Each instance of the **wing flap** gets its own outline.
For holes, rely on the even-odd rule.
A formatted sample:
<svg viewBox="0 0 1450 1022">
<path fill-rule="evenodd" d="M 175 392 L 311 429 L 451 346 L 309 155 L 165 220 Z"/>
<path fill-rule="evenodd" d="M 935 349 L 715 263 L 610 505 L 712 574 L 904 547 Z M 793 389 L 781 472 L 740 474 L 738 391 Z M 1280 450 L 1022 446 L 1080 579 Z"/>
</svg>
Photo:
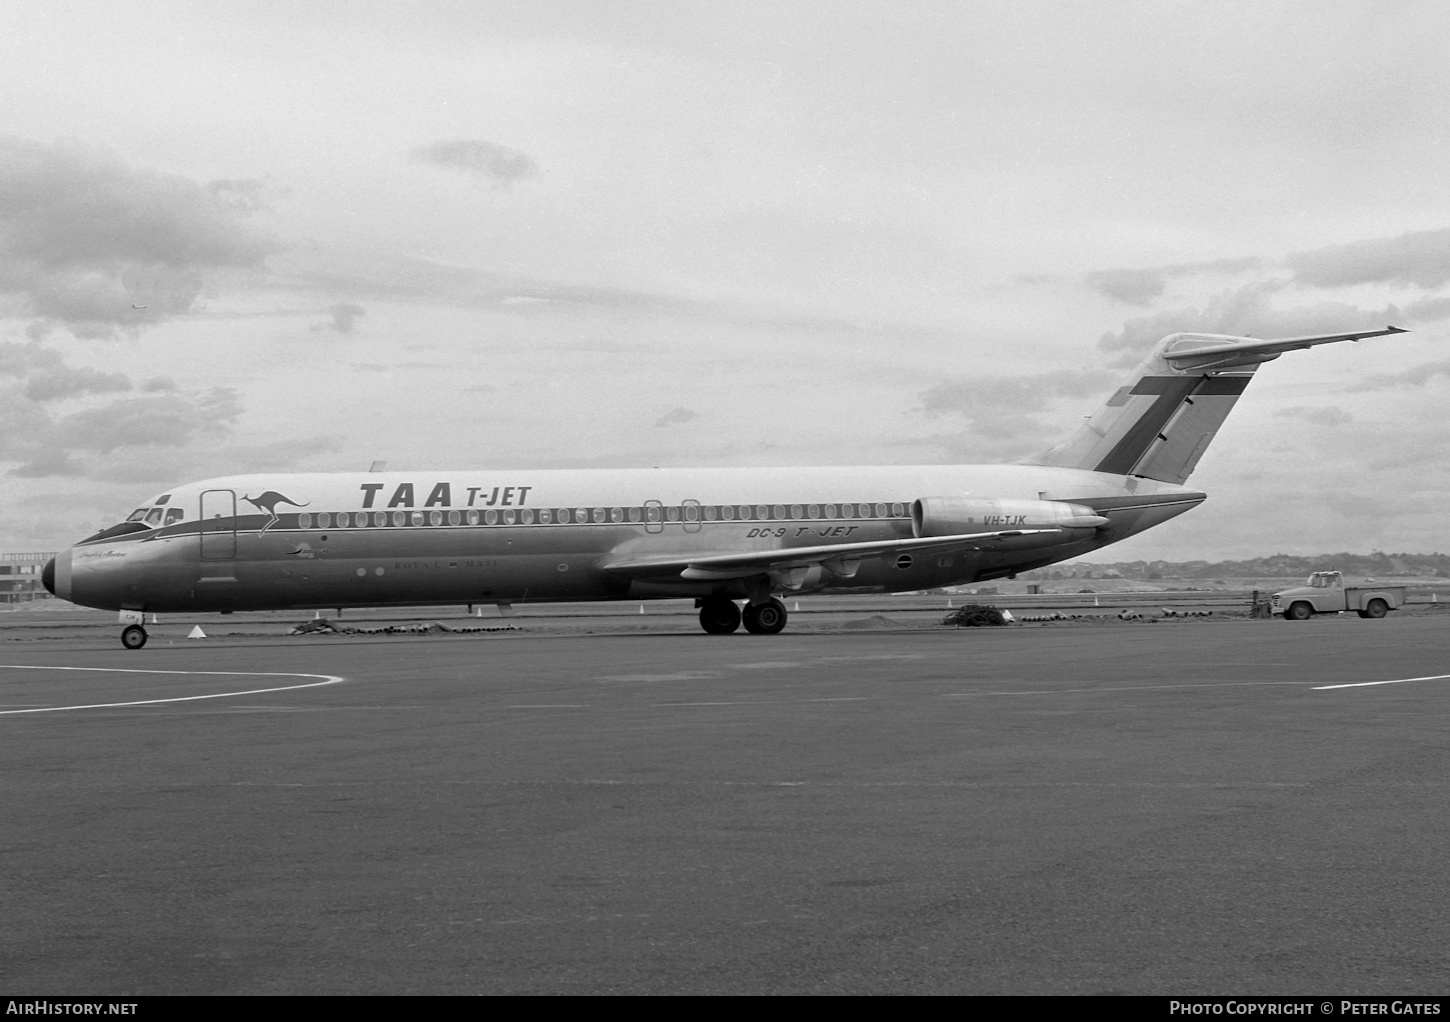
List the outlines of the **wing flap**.
<svg viewBox="0 0 1450 1022">
<path fill-rule="evenodd" d="M 678 577 L 689 580 L 725 580 L 750 577 L 765 573 L 824 565 L 834 573 L 848 577 L 854 574 L 860 560 L 916 552 L 947 553 L 986 544 L 994 544 L 1021 537 L 1041 537 L 1046 540 L 1065 535 L 1061 529 L 1022 529 L 931 537 L 714 554 L 704 553 L 622 559 L 600 565 L 603 571 L 637 577 Z"/>
</svg>

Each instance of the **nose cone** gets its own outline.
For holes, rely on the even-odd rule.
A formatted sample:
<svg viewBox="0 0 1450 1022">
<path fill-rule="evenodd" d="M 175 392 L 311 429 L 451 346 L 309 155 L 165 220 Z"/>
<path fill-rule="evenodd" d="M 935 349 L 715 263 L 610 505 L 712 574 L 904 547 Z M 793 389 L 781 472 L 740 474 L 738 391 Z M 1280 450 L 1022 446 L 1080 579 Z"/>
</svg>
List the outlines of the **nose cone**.
<svg viewBox="0 0 1450 1022">
<path fill-rule="evenodd" d="M 55 582 L 55 573 L 56 563 L 55 558 L 51 558 L 45 565 L 42 571 L 42 583 L 46 590 L 53 595 L 56 595 Z"/>
</svg>

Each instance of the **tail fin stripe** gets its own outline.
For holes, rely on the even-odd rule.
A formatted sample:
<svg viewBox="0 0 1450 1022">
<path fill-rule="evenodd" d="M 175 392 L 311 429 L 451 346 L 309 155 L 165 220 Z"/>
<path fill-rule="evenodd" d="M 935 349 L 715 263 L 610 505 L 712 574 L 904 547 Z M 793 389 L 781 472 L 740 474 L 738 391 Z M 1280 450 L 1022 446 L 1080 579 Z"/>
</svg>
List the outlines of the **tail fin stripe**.
<svg viewBox="0 0 1450 1022">
<path fill-rule="evenodd" d="M 1183 400 L 1191 395 L 1201 379 L 1197 377 L 1147 377 L 1132 389 L 1133 394 L 1158 394 L 1157 398 L 1094 469 L 1096 471 L 1120 475 L 1128 474 L 1154 439 L 1162 432 Z"/>
</svg>

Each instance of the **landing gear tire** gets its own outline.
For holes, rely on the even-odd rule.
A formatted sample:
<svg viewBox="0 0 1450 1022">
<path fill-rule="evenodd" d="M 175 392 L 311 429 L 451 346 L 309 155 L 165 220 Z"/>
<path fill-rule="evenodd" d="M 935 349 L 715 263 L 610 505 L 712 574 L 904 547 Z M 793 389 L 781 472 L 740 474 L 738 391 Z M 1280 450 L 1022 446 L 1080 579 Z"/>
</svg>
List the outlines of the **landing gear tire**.
<svg viewBox="0 0 1450 1022">
<path fill-rule="evenodd" d="M 746 630 L 754 634 L 776 634 L 782 631 L 786 625 L 788 616 L 785 605 L 779 600 L 773 598 L 767 603 L 756 605 L 747 605 L 743 613 L 743 619 Z"/>
<path fill-rule="evenodd" d="M 148 637 L 146 630 L 138 625 L 131 625 L 122 630 L 121 641 L 124 647 L 131 650 L 140 649 L 146 644 Z"/>
<path fill-rule="evenodd" d="M 742 620 L 741 612 L 733 601 L 722 599 L 709 599 L 702 603 L 699 615 L 700 625 L 706 633 L 717 635 L 731 634 L 737 630 Z"/>
<path fill-rule="evenodd" d="M 1284 613 L 1284 617 L 1288 620 L 1302 621 L 1307 620 L 1311 617 L 1313 612 L 1311 607 L 1308 603 L 1300 601 L 1292 604 Z"/>
</svg>

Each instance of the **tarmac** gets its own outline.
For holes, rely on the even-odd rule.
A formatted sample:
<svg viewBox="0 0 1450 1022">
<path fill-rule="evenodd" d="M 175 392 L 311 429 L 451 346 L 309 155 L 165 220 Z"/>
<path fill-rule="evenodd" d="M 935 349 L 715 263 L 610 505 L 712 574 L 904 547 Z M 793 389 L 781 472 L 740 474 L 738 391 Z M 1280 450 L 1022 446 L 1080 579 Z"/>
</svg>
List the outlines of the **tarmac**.
<svg viewBox="0 0 1450 1022">
<path fill-rule="evenodd" d="M 674 993 L 1443 994 L 1449 991 L 1450 862 L 1449 613 L 1284 620 L 1195 619 L 961 629 L 902 625 L 869 607 L 776 636 L 704 636 L 685 614 L 659 618 L 650 631 L 623 616 L 578 627 L 522 621 L 522 631 L 421 635 L 248 635 L 185 641 L 190 622 L 161 625 L 143 651 L 121 650 L 114 623 L 59 633 L 17 613 L 1 624 L 0 715 L 0 992 L 17 995 Z"/>
</svg>

